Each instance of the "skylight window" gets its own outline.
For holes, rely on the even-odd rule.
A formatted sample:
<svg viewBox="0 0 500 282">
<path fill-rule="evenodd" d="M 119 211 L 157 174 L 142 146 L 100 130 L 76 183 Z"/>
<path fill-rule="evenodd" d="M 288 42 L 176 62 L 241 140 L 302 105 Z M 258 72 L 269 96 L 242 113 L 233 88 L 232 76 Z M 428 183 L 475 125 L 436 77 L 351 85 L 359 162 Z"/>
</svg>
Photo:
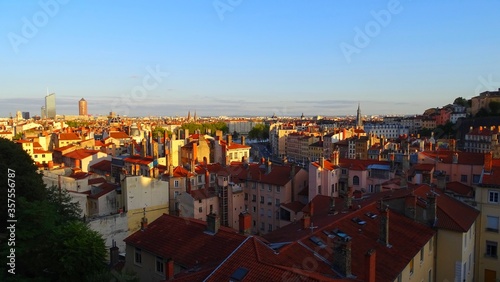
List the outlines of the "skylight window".
<svg viewBox="0 0 500 282">
<path fill-rule="evenodd" d="M 249 271 L 249 270 L 245 268 L 240 267 L 237 269 L 231 274 L 230 281 L 243 281 L 243 280 Z"/>
<path fill-rule="evenodd" d="M 310 236 L 310 240 L 321 248 L 325 248 L 326 246 L 326 245 L 321 239 L 316 236 L 312 236 L 311 238 Z"/>
<path fill-rule="evenodd" d="M 365 215 L 372 219 L 375 219 L 377 216 L 378 215 L 371 212 L 367 212 L 366 214 L 365 212 Z"/>
<path fill-rule="evenodd" d="M 357 217 L 356 217 L 351 220 L 359 225 L 365 225 L 366 223 L 366 221 L 364 221 Z"/>
</svg>

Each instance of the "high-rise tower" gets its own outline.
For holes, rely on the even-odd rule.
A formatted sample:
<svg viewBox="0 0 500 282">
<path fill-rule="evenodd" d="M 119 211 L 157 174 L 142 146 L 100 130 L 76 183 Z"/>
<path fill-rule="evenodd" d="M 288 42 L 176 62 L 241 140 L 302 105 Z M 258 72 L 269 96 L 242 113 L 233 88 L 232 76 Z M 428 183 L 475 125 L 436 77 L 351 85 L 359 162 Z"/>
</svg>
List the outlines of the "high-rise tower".
<svg viewBox="0 0 500 282">
<path fill-rule="evenodd" d="M 82 116 L 87 116 L 88 112 L 87 111 L 87 102 L 83 97 L 81 100 L 80 99 L 78 104 L 79 106 L 79 115 Z"/>
<path fill-rule="evenodd" d="M 45 104 L 46 118 L 49 118 L 54 119 L 56 116 L 56 108 L 55 93 L 51 93 L 53 94 L 48 94 L 45 98 Z"/>
</svg>

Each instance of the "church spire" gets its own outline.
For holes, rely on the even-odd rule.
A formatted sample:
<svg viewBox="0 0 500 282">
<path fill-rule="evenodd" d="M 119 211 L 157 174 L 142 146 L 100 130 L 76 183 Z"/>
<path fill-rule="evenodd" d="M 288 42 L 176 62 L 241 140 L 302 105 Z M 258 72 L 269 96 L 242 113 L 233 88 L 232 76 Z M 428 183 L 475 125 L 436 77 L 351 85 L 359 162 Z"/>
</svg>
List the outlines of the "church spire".
<svg viewBox="0 0 500 282">
<path fill-rule="evenodd" d="M 360 103 L 358 102 L 357 114 L 356 119 L 356 128 L 359 129 L 363 127 L 362 117 L 361 116 Z"/>
</svg>

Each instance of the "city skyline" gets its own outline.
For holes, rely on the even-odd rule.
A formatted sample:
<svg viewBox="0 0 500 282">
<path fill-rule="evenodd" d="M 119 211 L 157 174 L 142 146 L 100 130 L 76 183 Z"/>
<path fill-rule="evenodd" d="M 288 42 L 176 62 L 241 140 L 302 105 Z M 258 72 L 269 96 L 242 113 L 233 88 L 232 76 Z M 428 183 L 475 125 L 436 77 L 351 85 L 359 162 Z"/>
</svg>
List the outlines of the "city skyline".
<svg viewBox="0 0 500 282">
<path fill-rule="evenodd" d="M 0 44 L 0 51 L 6 55 L 1 73 L 4 80 L 0 102 L 0 116 L 6 116 L 19 110 L 37 114 L 43 104 L 43 91 L 47 86 L 57 94 L 57 113 L 63 115 L 78 115 L 78 99 L 84 96 L 88 103 L 88 114 L 105 115 L 112 111 L 127 116 L 183 116 L 190 110 L 196 110 L 200 116 L 270 116 L 274 114 L 278 116 L 354 115 L 359 102 L 364 115 L 421 114 L 425 109 L 449 104 L 457 97 L 470 98 L 485 90 L 495 90 L 500 87 L 500 74 L 496 68 L 500 58 L 494 47 L 500 42 L 499 38 L 494 36 L 496 12 L 500 4 L 493 1 L 481 1 L 481 5 L 448 1 L 430 4 L 411 1 L 380 1 L 364 3 L 318 1 L 314 3 L 277 1 L 272 3 L 241 1 L 219 1 L 200 3 L 192 1 L 176 2 L 172 1 L 143 3 L 126 2 L 118 6 L 111 3 L 80 3 L 54 0 L 40 3 L 6 2 L 0 4 L 0 8 L 11 11 L 1 21 L 0 33 L 4 39 Z"/>
</svg>

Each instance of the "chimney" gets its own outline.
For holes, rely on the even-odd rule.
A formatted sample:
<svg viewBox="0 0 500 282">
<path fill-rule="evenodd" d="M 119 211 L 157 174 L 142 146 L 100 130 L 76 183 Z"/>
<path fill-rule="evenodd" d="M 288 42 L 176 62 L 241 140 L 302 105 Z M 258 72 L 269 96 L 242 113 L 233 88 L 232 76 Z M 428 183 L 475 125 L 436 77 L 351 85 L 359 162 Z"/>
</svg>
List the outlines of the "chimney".
<svg viewBox="0 0 500 282">
<path fill-rule="evenodd" d="M 142 158 L 146 157 L 147 151 L 147 146 L 146 139 L 143 139 L 141 143 L 141 156 Z"/>
<path fill-rule="evenodd" d="M 152 155 L 154 159 L 158 159 L 159 155 L 159 153 L 158 144 L 160 143 L 154 142 L 152 144 Z"/>
<path fill-rule="evenodd" d="M 130 156 L 134 156 L 136 154 L 135 149 L 135 141 L 132 141 L 130 144 Z"/>
<path fill-rule="evenodd" d="M 165 263 L 165 276 L 166 280 L 172 280 L 174 277 L 174 263 L 173 259 L 168 259 Z"/>
<path fill-rule="evenodd" d="M 114 143 L 112 143 L 112 152 L 111 152 L 113 157 L 116 157 L 116 144 Z"/>
<path fill-rule="evenodd" d="M 427 197 L 428 203 L 426 208 L 427 220 L 433 227 L 436 221 L 437 205 L 437 201 L 436 196 L 434 193 L 434 191 L 431 191 L 429 195 Z"/>
<path fill-rule="evenodd" d="M 379 241 L 383 244 L 388 247 L 390 247 L 389 240 L 389 210 L 388 206 L 384 206 L 380 212 L 381 217 L 380 218 L 380 228 Z"/>
<path fill-rule="evenodd" d="M 205 168 L 205 188 L 208 189 L 210 185 L 210 174 L 208 170 L 208 169 Z"/>
<path fill-rule="evenodd" d="M 245 136 L 241 136 L 241 144 L 243 145 L 247 145 L 245 144 L 246 138 Z"/>
<path fill-rule="evenodd" d="M 340 238 L 334 241 L 333 268 L 340 272 L 340 274 L 346 277 L 352 276 L 351 269 L 351 242 L 349 237 L 344 239 Z"/>
<path fill-rule="evenodd" d="M 302 223 L 302 227 L 303 229 L 307 229 L 310 228 L 311 224 L 311 222 L 310 215 L 308 213 L 304 213 L 302 219 L 301 218 Z"/>
<path fill-rule="evenodd" d="M 239 230 L 240 234 L 242 234 L 247 235 L 251 233 L 251 222 L 252 218 L 250 214 L 247 212 L 241 212 L 239 215 Z"/>
<path fill-rule="evenodd" d="M 272 163 L 268 158 L 266 165 L 266 172 L 267 174 L 271 173 L 272 167 Z"/>
<path fill-rule="evenodd" d="M 189 143 L 188 137 L 189 139 L 189 129 L 184 129 L 184 138 L 186 143 Z"/>
<path fill-rule="evenodd" d="M 311 200 L 311 202 L 309 202 L 309 213 L 311 217 L 314 215 L 314 204 Z"/>
<path fill-rule="evenodd" d="M 338 166 L 339 164 L 339 159 L 340 153 L 338 149 L 335 149 L 332 153 L 331 157 L 331 161 L 334 166 Z"/>
<path fill-rule="evenodd" d="M 455 152 L 452 157 L 452 163 L 454 164 L 458 164 L 458 153 Z"/>
<path fill-rule="evenodd" d="M 192 153 L 192 162 L 197 163 L 198 161 L 198 144 L 195 142 L 193 142 Z"/>
<path fill-rule="evenodd" d="M 146 208 L 143 208 L 143 217 L 141 221 L 141 231 L 145 231 L 143 230 L 147 229 L 148 223 L 148 221 L 146 217 Z"/>
<path fill-rule="evenodd" d="M 110 249 L 110 266 L 112 267 L 118 263 L 119 261 L 119 249 L 116 245 L 116 241 L 112 240 L 112 246 Z"/>
<path fill-rule="evenodd" d="M 344 199 L 345 209 L 350 209 L 352 205 L 352 196 L 353 190 L 352 192 L 352 187 L 348 187 L 348 189 L 347 193 L 344 194 Z"/>
<path fill-rule="evenodd" d="M 207 215 L 207 232 L 214 234 L 216 234 L 218 231 L 220 226 L 220 222 L 219 218 L 216 214 L 212 213 L 211 213 Z"/>
<path fill-rule="evenodd" d="M 77 168 L 81 168 L 81 160 L 79 159 L 75 159 L 75 167 Z"/>
<path fill-rule="evenodd" d="M 492 152 L 486 152 L 484 156 L 484 171 L 487 172 L 491 172 L 492 168 L 492 161 L 493 155 L 492 157 Z"/>
<path fill-rule="evenodd" d="M 172 164 L 170 164 L 168 169 L 169 177 L 173 177 L 173 172 L 174 168 Z"/>
<path fill-rule="evenodd" d="M 375 282 L 376 280 L 376 250 L 374 249 L 370 249 L 365 255 L 365 282 Z"/>
<path fill-rule="evenodd" d="M 416 219 L 416 203 L 417 199 L 415 195 L 412 194 L 405 197 L 405 202 L 404 209 L 405 207 L 404 213 L 405 211 L 405 216 L 414 220 Z"/>
<path fill-rule="evenodd" d="M 320 168 L 324 168 L 324 157 L 320 157 L 319 160 L 319 162 Z"/>
<path fill-rule="evenodd" d="M 227 146 L 230 146 L 232 142 L 232 135 L 228 134 L 226 136 L 226 142 Z"/>
</svg>

